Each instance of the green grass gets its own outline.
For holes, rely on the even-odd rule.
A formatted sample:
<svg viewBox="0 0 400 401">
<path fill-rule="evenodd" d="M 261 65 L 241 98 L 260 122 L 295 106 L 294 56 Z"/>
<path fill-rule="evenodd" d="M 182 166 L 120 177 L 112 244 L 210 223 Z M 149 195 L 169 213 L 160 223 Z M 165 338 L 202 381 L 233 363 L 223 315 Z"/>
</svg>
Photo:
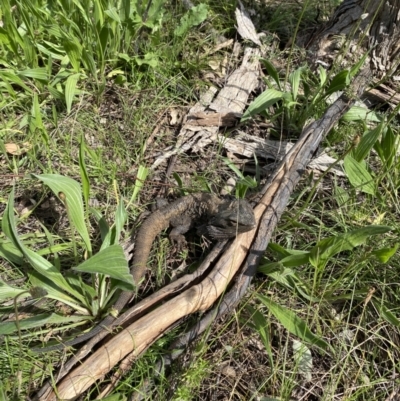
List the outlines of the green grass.
<svg viewBox="0 0 400 401">
<path fill-rule="evenodd" d="M 88 212 L 89 199 L 112 230 L 119 204 L 126 206 L 127 222 L 120 226 L 121 242 L 138 223 L 137 216 L 160 191 L 161 169 L 152 173 L 143 184 L 144 170 L 167 145 L 173 145 L 178 127 L 168 125 L 171 109 L 185 113 L 207 86 L 206 73 L 213 73 L 209 63 L 222 60 L 226 53 L 212 54 L 218 35 L 235 36 L 234 3 L 200 2 L 196 13 L 188 13 L 182 6 L 158 0 L 153 2 L 107 1 L 3 1 L 0 11 L 0 170 L 1 177 L 0 214 L 3 223 L 15 215 L 15 232 L 22 244 L 64 271 L 82 264 L 90 247 L 96 255 L 102 243 L 96 220 L 83 214 L 88 240 L 71 222 L 59 197 L 29 174 L 61 174 L 88 185 L 83 201 Z M 217 323 L 163 373 L 156 377 L 152 366 L 184 328 L 178 327 L 161 339 L 130 368 L 113 393 L 131 395 L 137 388 L 145 390 L 147 399 L 234 399 L 385 400 L 399 387 L 399 260 L 398 256 L 399 204 L 397 193 L 400 183 L 396 110 L 386 115 L 377 113 L 384 123 L 369 127 L 366 119 L 350 116 L 329 134 L 324 145 L 342 163 L 345 176 L 308 171 L 294 193 L 266 252 L 260 271 L 245 299 L 233 315 Z M 59 304 L 44 302 L 45 313 L 60 312 L 49 321 L 18 306 L 21 336 L 15 331 L 0 342 L 0 399 L 25 399 L 54 373 L 61 358 L 56 354 L 46 354 L 39 359 L 28 348 L 57 335 L 66 325 L 77 326 L 87 319 L 83 316 L 76 321 L 70 317 L 76 309 L 94 313 L 108 306 L 105 288 L 100 286 L 102 304 L 77 277 L 88 278 L 89 267 L 83 276 L 64 274 L 80 303 Z M 265 63 L 267 87 L 280 92 L 278 99 L 249 110 L 248 116 L 275 122 L 282 131 L 295 138 L 306 122 L 321 115 L 333 76 L 341 71 L 334 71 L 327 80 L 307 68 L 300 52 L 280 52 L 278 45 L 268 59 L 284 64 L 284 69 Z M 177 175 L 165 192 L 181 193 L 187 189 L 222 188 L 228 176 L 238 176 L 217 156 L 203 163 L 199 155 L 181 155 L 177 164 Z M 0 279 L 14 289 L 3 286 L 1 312 L 7 317 L 14 312 L 13 297 L 41 281 L 28 268 L 29 258 L 18 253 L 0 259 Z M 284 41 L 293 34 L 302 11 L 298 2 L 261 7 L 255 3 L 257 28 L 274 32 Z M 163 236 L 154 248 L 150 263 L 155 267 L 143 287 L 144 294 L 160 287 L 182 259 L 194 263 L 192 248 L 180 255 Z M 308 2 L 300 27 L 311 25 L 316 13 L 316 2 Z M 22 322 L 32 315 L 37 318 L 36 327 L 26 331 Z M 5 152 L 10 143 L 26 148 L 20 155 Z M 83 399 L 94 399 L 100 390 L 93 386 Z M 151 143 L 147 140 L 160 121 L 164 121 Z M 371 226 L 388 226 L 392 231 L 372 231 Z M 237 190 L 242 193 L 255 182 L 247 181 Z M 293 74 L 284 86 L 287 64 Z M 15 202 L 7 203 L 14 184 Z M 0 233 L 0 246 L 7 242 L 4 232 Z M 346 77 L 340 75 L 336 82 L 342 85 Z"/>
</svg>

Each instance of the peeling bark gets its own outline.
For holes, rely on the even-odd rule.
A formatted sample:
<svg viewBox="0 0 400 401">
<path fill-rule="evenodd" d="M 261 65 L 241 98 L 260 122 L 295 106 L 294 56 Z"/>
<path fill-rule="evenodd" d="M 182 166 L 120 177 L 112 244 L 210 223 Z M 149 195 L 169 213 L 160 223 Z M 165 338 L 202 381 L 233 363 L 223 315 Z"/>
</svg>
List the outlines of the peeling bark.
<svg viewBox="0 0 400 401">
<path fill-rule="evenodd" d="M 369 66 L 375 77 L 392 76 L 398 71 L 400 60 L 399 54 L 400 46 L 400 0 L 345 0 L 337 9 L 330 20 L 306 43 L 305 37 L 299 44 L 305 45 L 312 53 L 314 59 L 330 63 L 334 61 L 346 66 L 355 64 L 365 52 L 370 51 L 369 60 Z"/>
</svg>

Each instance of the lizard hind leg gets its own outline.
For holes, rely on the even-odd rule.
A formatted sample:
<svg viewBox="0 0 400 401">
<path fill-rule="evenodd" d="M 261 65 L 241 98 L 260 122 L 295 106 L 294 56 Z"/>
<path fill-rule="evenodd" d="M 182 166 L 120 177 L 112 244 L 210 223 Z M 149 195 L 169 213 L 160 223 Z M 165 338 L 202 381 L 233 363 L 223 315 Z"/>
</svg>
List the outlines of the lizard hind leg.
<svg viewBox="0 0 400 401">
<path fill-rule="evenodd" d="M 171 220 L 170 223 L 173 228 L 170 233 L 169 237 L 172 243 L 176 243 L 179 248 L 183 247 L 186 242 L 184 235 L 192 226 L 192 218 L 187 215 L 183 214 L 176 217 Z"/>
</svg>

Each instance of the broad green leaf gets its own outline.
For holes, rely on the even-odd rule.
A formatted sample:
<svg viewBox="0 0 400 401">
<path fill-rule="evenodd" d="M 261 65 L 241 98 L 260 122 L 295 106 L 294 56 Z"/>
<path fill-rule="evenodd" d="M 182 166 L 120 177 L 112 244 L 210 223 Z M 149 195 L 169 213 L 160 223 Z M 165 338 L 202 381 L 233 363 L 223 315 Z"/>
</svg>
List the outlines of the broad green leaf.
<svg viewBox="0 0 400 401">
<path fill-rule="evenodd" d="M 373 251 L 372 254 L 378 258 L 378 260 L 382 263 L 387 263 L 396 253 L 398 249 L 399 245 L 397 243 L 394 247 L 390 248 L 383 248 L 379 250 Z"/>
<path fill-rule="evenodd" d="M 96 26 L 103 26 L 104 22 L 104 15 L 105 11 L 103 7 L 102 2 L 99 0 L 95 0 L 93 1 L 94 7 L 94 18 Z"/>
<path fill-rule="evenodd" d="M 21 294 L 27 291 L 26 289 L 22 288 L 17 288 L 10 286 L 1 280 L 0 281 L 0 300 L 3 301 L 9 298 L 14 298 L 20 294 Z"/>
<path fill-rule="evenodd" d="M 47 324 L 56 324 L 72 322 L 85 322 L 91 317 L 78 315 L 65 316 L 53 313 L 54 314 L 39 314 L 35 316 L 28 318 L 19 320 L 19 325 L 21 330 L 25 330 L 42 327 Z M 18 330 L 14 321 L 9 321 L 7 322 L 2 322 L 0 326 L 0 335 L 9 335 L 14 333 Z"/>
<path fill-rule="evenodd" d="M 93 55 L 84 48 L 82 51 L 82 61 L 84 65 L 85 68 L 90 72 L 92 76 L 96 78 L 97 74 L 96 69 L 96 63 L 93 57 Z M 103 68 L 102 63 L 100 63 L 101 68 L 100 71 L 103 71 L 104 67 Z M 100 57 L 101 62 L 103 61 L 103 57 Z"/>
<path fill-rule="evenodd" d="M 289 75 L 289 81 L 291 85 L 292 90 L 292 94 L 293 100 L 296 100 L 297 98 L 299 88 L 301 79 L 301 75 L 304 69 L 304 67 L 299 67 L 293 72 Z"/>
<path fill-rule="evenodd" d="M 268 73 L 274 80 L 280 90 L 282 90 L 278 72 L 277 71 L 275 67 L 269 60 L 261 58 L 260 61 L 265 67 Z"/>
<path fill-rule="evenodd" d="M 206 20 L 208 12 L 208 7 L 205 3 L 201 3 L 196 6 L 189 9 L 184 15 L 181 19 L 179 24 L 174 31 L 174 35 L 178 36 L 182 36 L 188 32 L 190 28 L 197 26 Z"/>
<path fill-rule="evenodd" d="M 303 252 L 299 253 L 290 255 L 283 258 L 279 261 L 280 266 L 289 268 L 292 267 L 297 267 L 303 265 L 308 264 L 309 260 L 309 252 Z M 269 272 L 271 268 L 270 264 L 268 263 L 269 264 L 261 265 L 257 270 L 263 273 L 268 274 L 267 272 Z"/>
<path fill-rule="evenodd" d="M 103 26 L 99 34 L 99 37 L 100 41 L 99 41 L 101 48 L 98 49 L 98 52 L 102 58 L 104 55 L 108 46 L 108 45 L 111 41 L 113 36 L 113 33 L 111 29 L 108 25 L 104 25 L 106 26 Z"/>
<path fill-rule="evenodd" d="M 11 72 L 5 71 L 1 72 L 0 73 L 0 77 L 3 81 L 8 82 L 12 84 L 20 86 L 22 88 L 29 94 L 33 93 L 31 89 L 27 86 L 21 78 L 15 74 Z"/>
<path fill-rule="evenodd" d="M 263 274 L 270 276 L 275 273 L 277 272 L 282 273 L 283 269 L 284 271 L 284 266 L 278 261 L 279 262 L 274 262 L 264 263 L 257 268 L 257 272 L 258 271 Z"/>
<path fill-rule="evenodd" d="M 181 178 L 178 173 L 174 172 L 173 171 L 173 176 L 176 182 L 178 187 L 181 189 L 183 189 L 183 182 Z"/>
<path fill-rule="evenodd" d="M 116 8 L 115 7 L 111 7 L 111 8 L 105 11 L 106 16 L 107 15 L 113 20 L 119 24 L 121 24 L 121 21 Z"/>
<path fill-rule="evenodd" d="M 385 166 L 388 170 L 393 165 L 394 159 L 397 152 L 399 140 L 398 139 L 398 135 L 394 135 L 392 128 L 388 125 L 386 131 L 387 132 L 383 133 L 381 143 L 382 155 L 380 155 Z"/>
<path fill-rule="evenodd" d="M 31 113 L 32 115 L 35 128 L 39 129 L 43 132 L 45 132 L 45 128 L 42 121 L 42 117 L 37 93 L 34 93 L 32 108 Z M 31 132 L 34 132 L 34 129 L 31 129 Z"/>
<path fill-rule="evenodd" d="M 53 47 L 47 48 L 49 47 L 46 47 L 41 44 L 37 44 L 37 47 L 39 51 L 43 53 L 47 55 L 47 56 L 51 56 L 53 59 L 58 60 L 62 60 L 65 56 L 65 52 L 59 53 L 61 52 L 56 52 Z M 44 43 L 46 42 L 45 40 Z"/>
<path fill-rule="evenodd" d="M 51 189 L 54 194 L 60 199 L 65 206 L 71 223 L 82 238 L 85 244 L 89 254 L 93 252 L 92 251 L 89 234 L 85 223 L 84 210 L 81 187 L 78 182 L 68 177 L 66 177 L 56 174 L 47 174 L 37 175 L 33 174 L 33 176 L 40 180 Z"/>
<path fill-rule="evenodd" d="M 382 121 L 378 117 L 375 112 L 372 111 L 365 107 L 359 106 L 352 106 L 349 111 L 345 113 L 342 117 L 342 120 L 347 122 L 352 121 L 363 121 L 378 122 Z"/>
<path fill-rule="evenodd" d="M 290 268 L 291 267 L 297 267 L 308 263 L 309 253 L 310 252 L 304 251 L 299 251 L 294 254 L 288 256 L 280 260 L 280 264 L 281 262 L 283 266 Z"/>
<path fill-rule="evenodd" d="M 223 157 L 222 159 L 227 166 L 241 179 L 244 179 L 243 173 L 241 171 L 232 161 L 228 158 Z"/>
<path fill-rule="evenodd" d="M 70 250 L 73 249 L 73 243 L 61 243 L 59 244 L 55 244 L 48 247 L 42 248 L 41 249 L 36 251 L 37 254 L 42 256 L 47 255 L 55 254 L 56 253 L 65 252 Z M 42 227 L 45 229 L 44 225 Z"/>
<path fill-rule="evenodd" d="M 71 108 L 72 104 L 75 94 L 76 86 L 80 76 L 79 72 L 75 74 L 73 74 L 68 77 L 65 86 L 65 99 L 67 107 L 67 114 L 71 113 Z"/>
<path fill-rule="evenodd" d="M 358 190 L 371 195 L 375 195 L 375 184 L 374 180 L 370 174 L 366 169 L 363 164 L 359 163 L 353 158 L 349 155 L 347 155 L 344 160 L 344 168 L 347 176 L 351 184 Z"/>
<path fill-rule="evenodd" d="M 33 69 L 28 69 L 21 71 L 18 72 L 18 75 L 23 77 L 36 79 L 44 81 L 48 81 L 48 73 L 46 68 L 35 68 Z"/>
<path fill-rule="evenodd" d="M 276 243 L 270 242 L 268 245 L 268 250 L 270 250 L 278 255 L 279 258 L 282 258 L 290 255 L 291 254 L 290 251 L 280 245 Z"/>
<path fill-rule="evenodd" d="M 340 207 L 344 207 L 349 201 L 350 200 L 350 196 L 348 192 L 342 188 L 336 185 L 335 188 L 335 198 L 337 202 Z"/>
<path fill-rule="evenodd" d="M 253 116 L 260 113 L 260 112 L 264 111 L 270 106 L 276 103 L 281 100 L 283 96 L 283 92 L 272 89 L 268 89 L 260 95 L 250 104 L 245 112 L 242 117 L 241 122 L 245 122 Z"/>
<path fill-rule="evenodd" d="M 324 95 L 326 98 L 330 95 L 335 92 L 344 90 L 349 83 L 349 72 L 348 70 L 344 70 L 340 72 L 332 79 L 332 80 Z"/>
<path fill-rule="evenodd" d="M 144 58 L 136 57 L 135 56 L 135 61 L 138 66 L 144 65 L 148 65 L 153 68 L 155 68 L 158 66 L 159 62 L 159 61 L 158 57 L 156 53 L 149 52 L 145 54 Z"/>
<path fill-rule="evenodd" d="M 87 260 L 72 269 L 76 271 L 91 273 L 96 273 L 105 274 L 115 279 L 123 282 L 129 285 L 129 288 L 134 289 L 132 276 L 130 274 L 127 261 L 122 248 L 120 245 L 111 245 L 97 253 Z"/>
<path fill-rule="evenodd" d="M 393 229 L 387 226 L 369 226 L 363 228 L 357 229 L 350 232 L 346 233 L 322 240 L 314 247 L 312 249 L 310 253 L 310 263 L 316 268 L 323 269 L 330 258 L 331 258 L 338 253 L 343 251 L 350 250 L 366 242 L 369 236 L 376 235 L 382 235 Z"/>
<path fill-rule="evenodd" d="M 160 29 L 162 25 L 162 20 L 164 12 L 164 6 L 165 0 L 154 0 L 149 3 L 151 7 L 146 6 L 145 12 L 139 14 L 142 16 L 142 22 L 144 26 L 151 28 L 151 33 L 154 33 Z M 146 11 L 148 12 L 146 16 Z M 193 9 L 194 7 L 190 8 Z M 145 3 L 142 4 L 145 5 Z"/>
<path fill-rule="evenodd" d="M 70 306 L 74 309 L 86 313 L 87 309 L 84 305 L 86 305 L 86 300 L 82 293 L 74 288 L 61 274 L 55 275 L 54 273 L 48 272 L 45 274 L 40 273 L 36 268 L 28 274 L 30 283 L 35 287 L 41 288 L 48 293 L 45 297 L 60 301 Z"/>
<path fill-rule="evenodd" d="M 121 2 L 121 6 L 119 7 L 120 19 L 124 22 L 128 20 L 130 16 L 131 12 L 131 1 L 129 0 L 122 0 Z M 95 0 L 97 1 L 99 0 Z"/>
<path fill-rule="evenodd" d="M 23 254 L 19 250 L 14 244 L 10 242 L 0 241 L 0 257 L 2 257 L 9 262 L 17 265 L 21 265 L 23 262 Z"/>
<path fill-rule="evenodd" d="M 121 197 L 116 211 L 115 222 L 115 232 L 116 236 L 114 242 L 115 240 L 115 244 L 119 244 L 121 234 L 123 230 L 123 228 L 128 218 L 128 215 L 125 208 L 124 203 L 124 198 Z"/>
<path fill-rule="evenodd" d="M 79 73 L 80 69 L 80 64 L 82 53 L 82 45 L 78 42 L 76 38 L 70 38 L 63 41 L 63 45 L 64 49 L 67 54 L 73 68 L 76 73 Z M 78 77 L 79 79 L 79 74 Z"/>
<path fill-rule="evenodd" d="M 118 57 L 128 63 L 130 63 L 132 60 L 132 56 L 131 58 L 128 54 L 122 53 L 118 53 Z"/>
<path fill-rule="evenodd" d="M 329 344 L 319 337 L 313 334 L 312 332 L 303 320 L 298 317 L 295 313 L 288 309 L 279 305 L 270 299 L 262 295 L 256 294 L 257 298 L 265 305 L 280 323 L 291 333 L 299 338 L 303 341 L 309 344 L 315 345 L 325 350 L 331 348 Z"/>
<path fill-rule="evenodd" d="M 281 265 L 273 271 L 272 270 L 272 263 L 271 266 L 271 271 L 268 273 L 266 273 L 273 281 L 279 283 L 284 286 L 294 291 L 299 293 L 304 298 L 312 302 L 319 302 L 320 299 L 310 296 L 311 292 L 307 282 L 301 279 L 293 269 L 285 267 Z M 263 268 L 266 269 L 268 265 L 264 265 Z"/>
<path fill-rule="evenodd" d="M 85 9 L 84 10 L 83 5 L 85 5 L 85 2 L 83 2 L 80 0 L 72 0 L 74 4 L 78 9 L 80 12 L 80 14 L 85 21 L 88 26 L 90 26 L 91 25 L 90 20 L 91 15 L 87 13 Z M 70 22 L 72 22 L 71 20 Z"/>
<path fill-rule="evenodd" d="M 98 223 L 100 231 L 102 242 L 101 250 L 109 246 L 111 242 L 110 241 L 110 229 L 109 225 L 103 215 L 97 209 L 91 208 L 90 209 L 91 214 L 93 214 L 95 218 Z M 107 237 L 109 239 L 106 241 Z"/>
<path fill-rule="evenodd" d="M 64 100 L 65 98 L 64 93 L 63 93 L 59 91 L 53 87 L 51 86 L 47 86 L 47 88 L 54 99 L 59 100 Z"/>
<path fill-rule="evenodd" d="M 44 279 L 48 279 L 51 284 L 51 294 L 57 296 L 57 300 L 60 297 L 70 298 L 66 295 L 64 295 L 65 291 L 75 295 L 79 299 L 80 294 L 71 287 L 69 285 L 65 279 L 60 273 L 57 268 L 48 261 L 33 251 L 24 246 L 23 242 L 19 238 L 16 231 L 16 223 L 12 207 L 9 205 L 14 205 L 14 188 L 13 188 L 9 197 L 8 201 L 2 220 L 2 229 L 5 235 L 10 239 L 13 244 L 24 256 L 30 264 Z M 42 281 L 38 280 L 38 282 L 34 285 L 38 287 L 42 286 Z M 72 302 L 75 300 L 71 299 L 69 300 Z M 48 292 L 50 296 L 50 291 L 48 291 Z"/>
<path fill-rule="evenodd" d="M 24 330 L 39 327 L 43 327 L 48 321 L 51 315 L 47 314 L 40 314 L 33 317 L 21 320 L 19 320 L 19 326 L 21 330 Z M 9 335 L 14 333 L 17 331 L 17 327 L 14 321 L 9 321 L 7 322 L 2 322 L 0 326 L 0 335 Z"/>
<path fill-rule="evenodd" d="M 321 66 L 318 67 L 318 72 L 320 80 L 320 88 L 322 88 L 325 84 L 327 80 L 327 74 L 325 68 L 324 68 Z"/>
<path fill-rule="evenodd" d="M 374 146 L 381 134 L 383 129 L 383 125 L 379 124 L 376 128 L 363 134 L 363 135 L 359 143 L 354 152 L 354 159 L 358 162 L 360 162 L 366 158 L 370 151 Z"/>
</svg>

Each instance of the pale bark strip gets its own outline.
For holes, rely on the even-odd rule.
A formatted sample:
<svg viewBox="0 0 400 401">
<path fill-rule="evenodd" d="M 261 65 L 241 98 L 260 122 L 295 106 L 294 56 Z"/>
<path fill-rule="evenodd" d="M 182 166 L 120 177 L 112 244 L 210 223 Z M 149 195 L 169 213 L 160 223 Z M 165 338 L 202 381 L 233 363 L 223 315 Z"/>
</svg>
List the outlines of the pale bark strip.
<svg viewBox="0 0 400 401">
<path fill-rule="evenodd" d="M 312 35 L 307 45 L 315 60 L 333 61 L 342 65 L 354 65 L 366 52 L 370 51 L 367 62 L 376 79 L 385 76 L 393 76 L 398 70 L 400 63 L 400 0 L 344 0 L 336 10 L 333 16 L 317 33 Z M 306 40 L 305 36 L 297 44 L 302 45 Z"/>
<path fill-rule="evenodd" d="M 214 102 L 209 97 L 206 102 L 201 101 L 192 108 L 188 114 L 186 122 L 178 135 L 176 144 L 173 147 L 164 149 L 163 154 L 155 160 L 151 168 L 154 169 L 173 155 L 182 153 L 190 150 L 197 152 L 201 150 L 206 146 L 215 142 L 217 138 L 220 127 L 226 125 L 231 125 L 231 117 L 237 116 L 240 117 L 246 106 L 249 95 L 255 89 L 258 84 L 259 70 L 259 63 L 258 59 L 261 54 L 259 49 L 246 48 L 244 51 L 244 57 L 241 66 L 228 77 L 227 82 L 223 89 L 219 92 Z M 203 121 L 199 124 L 199 115 L 201 115 Z M 206 125 L 209 120 L 209 126 Z"/>
</svg>

